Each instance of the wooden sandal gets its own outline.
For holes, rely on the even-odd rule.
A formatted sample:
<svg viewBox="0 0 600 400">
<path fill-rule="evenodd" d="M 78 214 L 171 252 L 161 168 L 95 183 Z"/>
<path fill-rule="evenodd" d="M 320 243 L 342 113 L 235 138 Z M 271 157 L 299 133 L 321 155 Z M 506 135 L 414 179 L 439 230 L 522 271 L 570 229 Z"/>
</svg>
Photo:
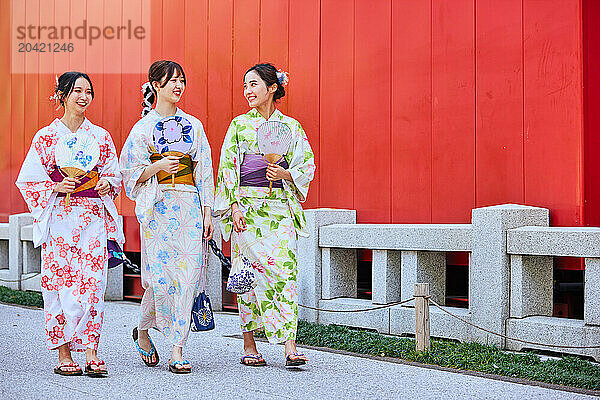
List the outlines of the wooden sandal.
<svg viewBox="0 0 600 400">
<path fill-rule="evenodd" d="M 102 360 L 97 361 L 95 360 L 90 360 L 90 361 L 86 363 L 85 371 L 86 375 L 90 376 L 91 377 L 104 377 L 108 375 L 108 371 L 106 370 L 100 369 L 100 366 L 106 365 L 104 361 Z M 92 366 L 96 366 L 98 368 L 92 368 Z"/>
<path fill-rule="evenodd" d="M 191 364 L 187 360 L 181 361 L 170 361 L 169 359 L 169 371 L 175 374 L 186 374 L 191 373 L 191 369 Z M 189 364 L 190 366 L 189 368 L 184 367 Z M 180 368 L 177 367 L 179 364 Z"/>
<path fill-rule="evenodd" d="M 83 372 L 78 364 L 71 361 L 69 362 L 63 362 L 58 364 L 54 369 L 54 373 L 59 375 L 66 376 L 78 376 L 83 375 Z M 75 370 L 66 370 L 62 368 L 68 367 L 75 368 Z"/>
<path fill-rule="evenodd" d="M 141 356 L 142 361 L 149 367 L 153 367 L 159 364 L 159 356 L 157 351 L 150 337 L 149 338 L 151 347 L 150 352 L 145 351 L 139 346 L 138 341 L 138 336 L 139 336 L 137 327 L 135 327 L 132 332 L 133 339 L 137 349 Z M 148 358 L 150 361 L 153 355 L 157 356 L 155 362 L 147 361 Z"/>
<path fill-rule="evenodd" d="M 286 355 L 286 361 L 285 366 L 288 367 L 296 367 L 304 365 L 307 363 L 306 357 L 303 353 L 293 352 Z M 300 358 L 303 357 L 305 358 Z"/>
<path fill-rule="evenodd" d="M 247 366 L 258 367 L 266 366 L 267 364 L 263 357 L 262 358 L 262 354 L 258 353 L 260 354 L 246 354 L 241 357 L 240 362 L 242 364 Z M 254 361 L 247 361 L 249 360 L 256 360 Z"/>
</svg>

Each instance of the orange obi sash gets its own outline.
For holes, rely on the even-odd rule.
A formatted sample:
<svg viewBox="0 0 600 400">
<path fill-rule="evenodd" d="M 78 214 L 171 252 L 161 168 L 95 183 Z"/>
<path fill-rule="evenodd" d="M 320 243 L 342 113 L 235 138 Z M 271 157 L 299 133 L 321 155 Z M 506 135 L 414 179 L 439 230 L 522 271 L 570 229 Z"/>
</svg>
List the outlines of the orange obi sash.
<svg viewBox="0 0 600 400">
<path fill-rule="evenodd" d="M 192 161 L 190 155 L 186 154 L 179 159 L 179 169 L 174 178 L 174 184 L 183 184 L 195 186 L 194 176 L 193 172 L 196 163 Z M 172 179 L 172 175 L 161 170 L 156 174 L 159 184 L 169 184 L 173 183 Z M 165 152 L 163 155 L 156 153 L 151 154 L 150 159 L 152 163 L 159 161 L 166 156 L 170 155 L 181 156 L 183 153 L 175 152 Z"/>
</svg>

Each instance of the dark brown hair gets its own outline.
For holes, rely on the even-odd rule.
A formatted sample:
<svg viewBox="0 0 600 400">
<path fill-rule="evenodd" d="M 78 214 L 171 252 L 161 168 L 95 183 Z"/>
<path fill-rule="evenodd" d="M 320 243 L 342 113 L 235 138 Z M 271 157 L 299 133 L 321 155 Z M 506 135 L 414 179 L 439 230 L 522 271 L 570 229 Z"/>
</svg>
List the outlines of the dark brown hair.
<svg viewBox="0 0 600 400">
<path fill-rule="evenodd" d="M 161 60 L 155 62 L 150 66 L 148 76 L 149 85 L 146 86 L 143 93 L 144 99 L 142 103 L 143 108 L 142 113 L 142 117 L 146 115 L 152 108 L 153 103 L 156 99 L 156 94 L 152 85 L 154 81 L 159 83 L 163 82 L 159 87 L 164 87 L 177 71 L 178 76 L 183 77 L 185 83 L 186 80 L 184 71 L 180 64 L 176 62 L 167 60 Z"/>
<path fill-rule="evenodd" d="M 89 82 L 91 90 L 92 100 L 94 97 L 94 92 L 92 83 L 88 75 L 84 73 L 76 71 L 70 71 L 62 74 L 58 79 L 57 85 L 55 91 L 55 93 L 59 101 L 61 106 L 64 106 L 64 102 L 71 93 L 77 80 L 81 77 L 85 79 Z"/>
<path fill-rule="evenodd" d="M 280 81 L 278 77 L 277 70 L 272 64 L 268 63 L 260 63 L 262 64 L 257 64 L 247 70 L 244 77 L 251 71 L 255 71 L 265 83 L 268 88 L 277 83 L 277 88 L 273 95 L 273 100 L 277 101 L 285 96 L 285 91 L 284 87 Z"/>
</svg>

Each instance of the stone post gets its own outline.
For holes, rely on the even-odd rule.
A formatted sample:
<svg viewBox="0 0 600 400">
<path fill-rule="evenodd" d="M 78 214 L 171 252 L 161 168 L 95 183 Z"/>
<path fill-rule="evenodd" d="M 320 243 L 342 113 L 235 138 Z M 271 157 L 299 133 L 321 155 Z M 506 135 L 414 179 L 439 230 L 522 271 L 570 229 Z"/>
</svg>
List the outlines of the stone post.
<svg viewBox="0 0 600 400">
<path fill-rule="evenodd" d="M 321 226 L 334 224 L 351 224 L 356 223 L 356 210 L 320 208 L 322 209 L 309 209 L 304 211 L 306 218 L 309 237 L 300 237 L 298 241 L 298 283 L 299 303 L 313 307 L 318 307 L 319 301 L 322 297 L 322 275 L 321 262 L 322 258 L 321 249 L 319 246 L 319 229 Z M 314 322 L 318 322 L 318 312 L 299 307 L 299 318 Z"/>
<path fill-rule="evenodd" d="M 445 295 L 446 265 L 445 252 L 423 251 L 402 251 L 401 272 L 401 296 L 403 300 L 412 297 L 414 293 L 415 284 L 420 283 L 428 283 L 430 288 L 430 294 L 432 299 L 440 305 L 445 305 Z"/>
<path fill-rule="evenodd" d="M 23 259 L 23 249 L 21 241 L 21 231 L 22 227 L 33 223 L 33 217 L 28 213 L 23 213 L 19 214 L 14 214 L 9 216 L 9 271 L 3 271 L 2 277 L 9 280 L 16 280 L 21 279 Z M 20 282 L 12 282 L 10 283 L 2 283 L 3 285 L 13 289 L 20 290 L 21 288 Z"/>
<path fill-rule="evenodd" d="M 549 256 L 540 256 L 510 255 L 510 261 L 511 265 L 510 270 L 511 283 L 510 284 L 510 317 L 523 317 L 535 315 L 552 316 L 553 310 L 553 257 Z"/>
<path fill-rule="evenodd" d="M 469 268 L 469 308 L 472 314 L 472 323 L 498 333 L 505 333 L 505 322 L 509 315 L 510 260 L 506 250 L 507 236 L 507 230 L 523 226 L 549 226 L 549 210 L 541 208 L 510 204 L 479 208 L 472 211 L 473 241 L 472 245 L 471 264 Z M 494 335 L 490 335 L 480 330 L 473 328 L 472 333 L 473 338 L 492 344 L 504 345 L 504 340 Z"/>
<path fill-rule="evenodd" d="M 401 252 L 393 250 L 373 250 L 372 255 L 372 303 L 385 304 L 396 302 L 401 300 Z"/>
<path fill-rule="evenodd" d="M 600 325 L 600 258 L 585 258 L 584 287 L 584 320 L 587 325 Z"/>
</svg>

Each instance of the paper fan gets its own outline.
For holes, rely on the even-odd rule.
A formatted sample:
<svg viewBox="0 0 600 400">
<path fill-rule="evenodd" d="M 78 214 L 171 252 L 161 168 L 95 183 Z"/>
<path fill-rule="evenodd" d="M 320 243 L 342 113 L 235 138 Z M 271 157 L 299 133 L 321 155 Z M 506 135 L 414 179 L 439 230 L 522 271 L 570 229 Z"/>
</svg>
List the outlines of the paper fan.
<svg viewBox="0 0 600 400">
<path fill-rule="evenodd" d="M 193 126 L 189 120 L 181 116 L 170 116 L 161 119 L 156 124 L 153 130 L 153 139 L 154 145 L 158 153 L 166 156 L 170 155 L 181 156 L 188 154 L 192 147 L 194 135 Z M 175 175 L 171 175 L 171 183 L 174 187 L 174 181 Z"/>
<path fill-rule="evenodd" d="M 55 157 L 56 163 L 65 176 L 78 178 L 85 175 L 93 169 L 98 162 L 100 154 L 100 149 L 96 140 L 90 134 L 78 134 L 73 133 L 64 135 L 59 138 L 55 149 Z M 69 206 L 70 194 L 69 192 L 66 197 L 65 204 Z"/>
<path fill-rule="evenodd" d="M 292 139 L 292 131 L 286 123 L 279 121 L 268 121 L 261 124 L 257 131 L 257 140 L 259 149 L 266 162 L 274 164 L 278 163 L 289 150 Z M 272 186 L 272 181 L 269 182 L 269 195 L 271 194 Z"/>
</svg>

